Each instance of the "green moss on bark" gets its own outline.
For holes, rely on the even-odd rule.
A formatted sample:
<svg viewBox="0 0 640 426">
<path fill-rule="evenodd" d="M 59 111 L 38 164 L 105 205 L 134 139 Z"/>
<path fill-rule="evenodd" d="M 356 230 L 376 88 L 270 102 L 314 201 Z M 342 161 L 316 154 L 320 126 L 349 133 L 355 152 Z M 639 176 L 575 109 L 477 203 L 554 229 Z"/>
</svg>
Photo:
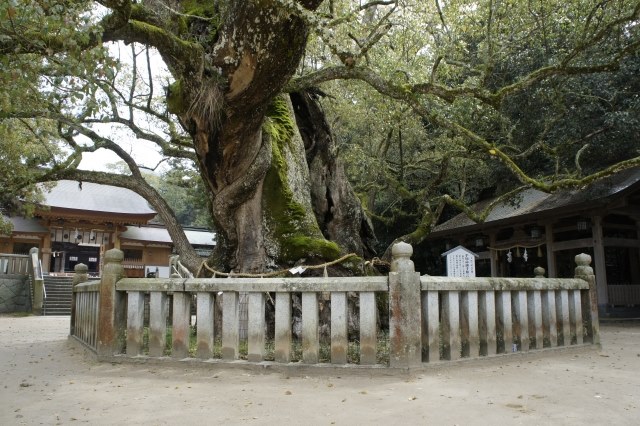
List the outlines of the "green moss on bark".
<svg viewBox="0 0 640 426">
<path fill-rule="evenodd" d="M 169 112 L 178 115 L 183 113 L 187 111 L 187 107 L 186 101 L 184 95 L 183 87 L 181 79 L 177 80 L 168 87 L 167 94 L 167 108 Z"/>
<path fill-rule="evenodd" d="M 184 16 L 179 17 L 181 21 L 180 28 L 185 33 L 190 32 L 194 39 L 206 46 L 215 41 L 219 24 L 219 15 L 216 9 L 216 2 L 204 0 L 183 0 L 181 5 Z"/>
<path fill-rule="evenodd" d="M 278 262 L 294 262 L 302 258 L 318 258 L 330 260 L 339 257 L 341 248 L 335 243 L 324 239 L 314 219 L 310 218 L 304 207 L 294 199 L 294 195 L 289 185 L 287 176 L 288 166 L 285 157 L 285 150 L 289 148 L 295 130 L 295 126 L 286 102 L 283 98 L 276 98 L 268 108 L 263 129 L 271 138 L 273 155 L 271 166 L 265 178 L 263 188 L 263 203 L 268 216 L 270 230 L 280 246 Z"/>
</svg>

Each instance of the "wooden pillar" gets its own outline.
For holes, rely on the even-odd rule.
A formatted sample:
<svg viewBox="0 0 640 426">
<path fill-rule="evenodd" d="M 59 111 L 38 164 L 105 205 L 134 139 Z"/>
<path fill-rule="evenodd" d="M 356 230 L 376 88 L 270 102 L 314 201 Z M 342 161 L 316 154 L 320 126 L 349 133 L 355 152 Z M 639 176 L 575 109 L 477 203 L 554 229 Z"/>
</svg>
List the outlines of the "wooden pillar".
<svg viewBox="0 0 640 426">
<path fill-rule="evenodd" d="M 548 222 L 545 226 L 546 252 L 547 258 L 547 270 L 549 278 L 557 278 L 557 271 L 554 248 L 553 239 L 553 224 Z"/>
<path fill-rule="evenodd" d="M 117 224 L 114 228 L 114 231 L 112 235 L 112 243 L 114 248 L 116 249 L 120 249 L 120 230 L 118 225 Z"/>
<path fill-rule="evenodd" d="M 631 278 L 633 283 L 640 283 L 640 247 L 636 249 L 630 248 L 629 253 L 630 251 L 630 260 L 632 267 L 632 274 Z M 636 226 L 637 230 L 636 232 L 637 236 L 636 241 L 640 245 L 640 220 L 636 220 Z M 633 256 L 635 251 L 635 257 Z"/>
<path fill-rule="evenodd" d="M 490 248 L 490 259 L 491 277 L 497 277 L 499 272 L 498 257 L 498 251 Z M 495 247 L 496 239 L 496 233 L 489 233 L 489 247 Z"/>
<path fill-rule="evenodd" d="M 41 255 L 42 267 L 43 272 L 47 272 L 48 273 L 50 269 L 51 255 L 52 250 L 51 249 L 51 236 L 48 232 L 44 237 L 42 243 Z"/>
<path fill-rule="evenodd" d="M 608 302 L 606 268 L 603 235 L 602 220 L 602 216 L 592 216 L 592 228 L 594 257 L 594 266 L 595 272 L 597 293 L 599 309 L 604 310 Z"/>
</svg>

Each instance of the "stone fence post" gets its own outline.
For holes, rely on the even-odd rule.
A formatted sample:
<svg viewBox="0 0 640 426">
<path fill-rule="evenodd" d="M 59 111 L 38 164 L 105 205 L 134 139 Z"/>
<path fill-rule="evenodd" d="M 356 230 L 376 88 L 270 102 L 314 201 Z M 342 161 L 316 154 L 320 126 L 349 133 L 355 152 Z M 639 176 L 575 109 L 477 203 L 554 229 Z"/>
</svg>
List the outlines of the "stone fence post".
<svg viewBox="0 0 640 426">
<path fill-rule="evenodd" d="M 70 322 L 70 335 L 74 335 L 75 330 L 76 310 L 76 301 L 77 293 L 73 292 L 73 287 L 81 283 L 88 281 L 88 266 L 82 263 L 77 263 L 74 268 L 74 275 L 72 281 L 72 291 Z"/>
<path fill-rule="evenodd" d="M 32 310 L 35 315 L 41 315 L 42 313 L 44 301 L 44 282 L 43 278 L 39 272 L 38 255 L 38 248 L 34 247 L 29 250 L 29 256 L 30 274 L 33 279 L 33 291 Z"/>
<path fill-rule="evenodd" d="M 410 258 L 413 252 L 412 246 L 401 241 L 392 247 L 392 256 L 391 271 L 389 275 L 389 304 L 390 316 L 389 320 L 390 338 L 390 366 L 397 368 L 409 368 L 421 366 L 422 362 L 421 321 L 421 298 L 420 275 L 415 270 L 414 265 Z"/>
<path fill-rule="evenodd" d="M 592 343 L 598 345 L 600 344 L 599 326 L 598 305 L 596 279 L 593 269 L 590 265 L 592 260 L 590 255 L 583 253 L 575 256 L 575 261 L 577 265 L 575 269 L 575 278 L 584 279 L 589 285 L 589 301 L 588 305 L 583 301 L 582 312 L 588 314 L 588 321 L 587 330 L 590 337 L 592 337 Z M 603 270 L 599 273 L 605 273 Z"/>
<path fill-rule="evenodd" d="M 124 254 L 121 250 L 115 249 L 110 249 L 105 254 L 105 263 L 103 268 L 100 286 L 100 294 L 98 324 L 97 349 L 98 356 L 105 356 L 109 357 L 122 352 L 124 348 L 124 333 L 126 321 L 125 314 L 126 310 L 125 299 L 124 295 L 116 291 L 116 283 L 125 276 L 124 269 L 122 262 L 124 258 Z"/>
</svg>

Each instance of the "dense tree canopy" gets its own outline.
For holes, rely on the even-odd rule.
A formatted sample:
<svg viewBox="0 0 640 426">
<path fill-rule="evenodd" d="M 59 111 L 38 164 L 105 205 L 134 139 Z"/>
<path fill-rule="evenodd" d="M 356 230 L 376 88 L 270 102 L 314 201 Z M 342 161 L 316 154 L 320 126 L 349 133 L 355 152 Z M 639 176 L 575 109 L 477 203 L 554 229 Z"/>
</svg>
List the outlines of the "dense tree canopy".
<svg viewBox="0 0 640 426">
<path fill-rule="evenodd" d="M 256 1 L 146 0 L 51 1 L 17 0 L 0 4 L 0 83 L 7 88 L 0 96 L 0 125 L 8 145 L 7 161 L 25 172 L 2 178 L 13 196 L 30 197 L 30 183 L 69 178 L 126 186 L 146 197 L 162 217 L 187 265 L 195 269 L 198 262 L 163 194 L 145 179 L 140 162 L 113 137 L 113 127 L 125 127 L 133 139 L 153 142 L 174 167 L 196 173 L 203 184 L 201 204 L 208 206 L 220 240 L 212 264 L 225 270 L 256 271 L 281 267 L 305 258 L 331 259 L 346 251 L 372 256 L 372 231 L 366 212 L 390 240 L 422 241 L 447 204 L 466 211 L 478 221 L 484 218 L 465 207 L 490 187 L 497 194 L 529 186 L 546 191 L 586 184 L 597 178 L 640 163 L 638 148 L 638 88 L 640 2 L 629 0 L 514 1 L 506 0 L 355 1 L 287 0 Z M 112 149 L 130 169 L 128 175 L 78 170 L 83 152 Z M 343 161 L 359 195 L 358 201 L 346 178 Z M 129 50 L 131 60 L 121 62 L 117 53 Z"/>
</svg>

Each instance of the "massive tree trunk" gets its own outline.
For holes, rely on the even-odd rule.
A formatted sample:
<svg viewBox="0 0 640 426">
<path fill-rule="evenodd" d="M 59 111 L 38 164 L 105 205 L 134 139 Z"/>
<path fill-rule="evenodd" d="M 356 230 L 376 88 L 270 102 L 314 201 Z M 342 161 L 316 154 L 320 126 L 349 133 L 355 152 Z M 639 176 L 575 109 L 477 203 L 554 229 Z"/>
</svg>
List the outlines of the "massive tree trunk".
<svg viewBox="0 0 640 426">
<path fill-rule="evenodd" d="M 304 128 L 304 141 L 298 130 L 290 99 L 280 93 L 294 73 L 306 47 L 309 17 L 323 0 L 301 0 L 288 4 L 276 0 L 177 1 L 169 5 L 152 0 L 144 0 L 143 5 L 110 1 L 106 3 L 116 11 L 109 20 L 103 39 L 145 43 L 157 48 L 175 79 L 167 94 L 167 109 L 178 117 L 183 127 L 193 138 L 198 167 L 210 197 L 218 237 L 213 259 L 214 266 L 225 271 L 258 272 L 285 267 L 304 259 L 307 263 L 334 259 L 344 252 L 353 251 L 361 255 L 370 255 L 368 246 L 359 235 L 370 236 L 370 230 L 340 166 L 334 159 L 335 151 L 329 129 L 319 108 L 308 95 L 296 95 L 298 124 Z M 305 143 L 309 149 L 305 159 Z"/>
<path fill-rule="evenodd" d="M 375 254 L 375 237 L 372 224 L 364 212 L 360 201 L 356 196 L 348 180 L 342 163 L 337 154 L 337 148 L 332 132 L 316 96 L 310 92 L 291 94 L 298 127 L 305 145 L 306 157 L 310 173 L 311 198 L 314 214 L 323 234 L 326 238 L 336 242 L 344 249 L 364 257 L 370 257 Z"/>
<path fill-rule="evenodd" d="M 304 143 L 298 130 L 289 98 L 279 93 L 293 74 L 305 49 L 308 31 L 307 24 L 300 14 L 286 10 L 280 2 L 232 2 L 221 14 L 223 23 L 217 30 L 215 43 L 205 50 L 203 68 L 181 72 L 183 63 L 171 65 L 171 57 L 166 58 L 179 81 L 171 87 L 170 100 L 185 127 L 192 136 L 202 178 L 210 191 L 218 239 L 213 261 L 218 268 L 240 272 L 258 272 L 285 267 L 304 259 L 308 262 L 333 259 L 350 250 L 362 255 L 370 253 L 358 236 L 363 222 L 362 213 L 341 169 L 334 160 L 329 129 L 315 104 L 303 96 L 299 96 L 305 135 Z M 309 168 L 305 159 L 305 143 L 319 146 L 309 159 L 313 174 L 323 177 L 310 179 Z M 315 8 L 320 1 L 300 2 L 309 9 Z M 317 130 L 321 132 L 317 145 L 312 132 Z M 347 210 L 338 205 L 345 200 L 350 200 Z M 358 224 L 345 226 L 350 220 Z"/>
</svg>

